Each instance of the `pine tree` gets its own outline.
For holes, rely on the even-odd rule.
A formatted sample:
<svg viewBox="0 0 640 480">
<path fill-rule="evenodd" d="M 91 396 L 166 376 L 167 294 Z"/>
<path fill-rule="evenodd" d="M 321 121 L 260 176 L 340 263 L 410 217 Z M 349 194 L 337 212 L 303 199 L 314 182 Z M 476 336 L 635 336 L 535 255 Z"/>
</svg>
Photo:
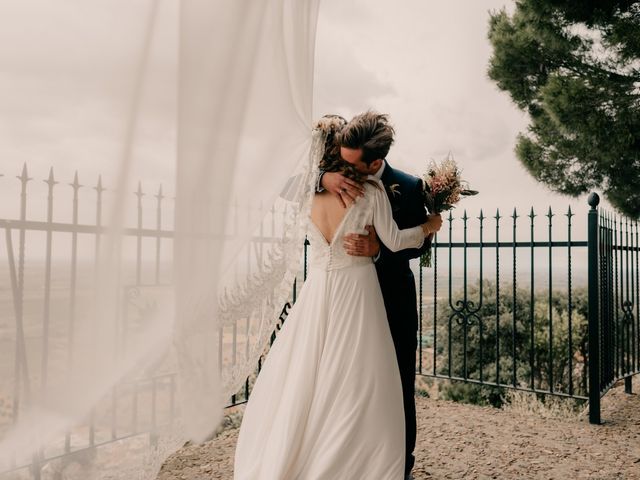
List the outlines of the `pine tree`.
<svg viewBox="0 0 640 480">
<path fill-rule="evenodd" d="M 527 132 L 519 134 L 516 149 L 517 157 L 535 179 L 557 192 L 575 196 L 597 189 L 621 212 L 634 218 L 640 217 L 640 2 L 619 0 L 586 1 L 564 0 L 518 0 L 511 16 L 504 9 L 491 14 L 488 37 L 494 49 L 489 68 L 489 76 L 501 90 L 507 91 L 517 106 L 529 114 L 530 122 Z"/>
</svg>

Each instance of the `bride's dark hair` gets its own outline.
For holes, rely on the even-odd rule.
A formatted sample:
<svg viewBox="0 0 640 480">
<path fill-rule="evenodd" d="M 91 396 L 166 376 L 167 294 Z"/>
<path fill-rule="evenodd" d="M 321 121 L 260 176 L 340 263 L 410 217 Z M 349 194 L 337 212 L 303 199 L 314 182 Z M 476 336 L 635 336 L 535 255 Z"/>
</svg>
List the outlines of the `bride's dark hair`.
<svg viewBox="0 0 640 480">
<path fill-rule="evenodd" d="M 340 146 L 336 139 L 337 135 L 348 123 L 346 119 L 339 115 L 329 114 L 324 116 L 316 123 L 315 128 L 322 130 L 326 133 L 324 152 L 323 156 L 319 163 L 319 168 L 326 172 L 337 172 L 359 183 L 369 182 L 377 186 L 374 182 L 367 180 L 367 175 L 361 173 L 351 164 L 340 157 Z"/>
</svg>

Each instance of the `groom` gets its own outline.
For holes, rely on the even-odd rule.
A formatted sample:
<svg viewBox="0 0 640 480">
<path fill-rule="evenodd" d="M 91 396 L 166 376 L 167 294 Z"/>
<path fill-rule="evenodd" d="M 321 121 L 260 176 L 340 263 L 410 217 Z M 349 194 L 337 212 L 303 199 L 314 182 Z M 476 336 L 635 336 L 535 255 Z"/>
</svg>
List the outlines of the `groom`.
<svg viewBox="0 0 640 480">
<path fill-rule="evenodd" d="M 350 255 L 374 257 L 375 263 L 402 380 L 406 431 L 405 479 L 410 479 L 415 459 L 413 454 L 416 440 L 415 377 L 418 319 L 416 292 L 414 276 L 409 266 L 409 260 L 418 257 L 431 246 L 433 234 L 429 235 L 420 249 L 407 249 L 393 253 L 380 243 L 372 226 L 367 226 L 368 235 L 351 234 L 345 236 L 345 249 Z M 382 181 L 390 201 L 394 220 L 401 229 L 413 227 L 426 222 L 432 223 L 431 230 L 439 230 L 442 223 L 440 214 L 427 215 L 421 193 L 422 183 L 420 179 L 391 167 L 385 159 L 393 142 L 394 130 L 385 115 L 369 111 L 353 118 L 336 137 L 342 158 L 356 167 L 361 173 L 373 175 Z M 320 171 L 317 191 L 327 190 L 338 197 L 344 206 L 364 193 L 362 186 L 338 173 Z"/>
</svg>

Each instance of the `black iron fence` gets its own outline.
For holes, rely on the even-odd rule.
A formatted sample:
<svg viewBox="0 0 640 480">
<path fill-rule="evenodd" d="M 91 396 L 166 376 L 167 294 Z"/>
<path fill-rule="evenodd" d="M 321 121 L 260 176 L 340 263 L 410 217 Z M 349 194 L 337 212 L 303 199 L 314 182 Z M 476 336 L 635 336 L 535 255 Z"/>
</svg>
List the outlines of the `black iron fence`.
<svg viewBox="0 0 640 480">
<path fill-rule="evenodd" d="M 551 208 L 546 213 L 545 235 L 541 237 L 533 207 L 528 214 L 524 239 L 517 211 L 504 218 L 498 210 L 490 221 L 480 210 L 475 229 L 465 211 L 459 219 L 450 214 L 434 242 L 433 268 L 420 267 L 414 262 L 420 304 L 416 374 L 473 385 L 516 389 L 589 401 L 591 422 L 600 423 L 600 399 L 616 381 L 624 379 L 626 392 L 631 392 L 631 377 L 640 372 L 640 318 L 638 221 L 620 217 L 598 208 L 598 196 L 591 194 L 586 240 L 574 240 L 571 208 L 566 213 L 565 239 L 556 240 Z M 8 428 L 19 417 L 21 406 L 35 390 L 46 388 L 52 368 L 72 364 L 76 306 L 86 279 L 78 261 L 80 246 L 97 253 L 102 237 L 103 185 L 98 179 L 93 206 L 80 202 L 78 177 L 71 182 L 70 222 L 56 221 L 53 214 L 55 181 L 52 172 L 46 181 L 46 218 L 34 221 L 27 216 L 27 184 L 31 180 L 25 167 L 19 179 L 20 209 L 18 218 L 0 219 L 7 256 L 4 306 L 11 305 L 2 345 L 12 345 L 13 357 L 2 356 L 3 368 L 12 365 L 1 377 L 11 380 L 2 385 L 3 406 L 0 430 Z M 142 378 L 131 378 L 114 388 L 109 398 L 111 421 L 98 426 L 90 415 L 82 439 L 68 431 L 60 451 L 38 454 L 29 465 L 12 465 L 12 471 L 29 468 L 34 478 L 40 478 L 40 467 L 50 460 L 89 454 L 99 446 L 133 436 L 147 435 L 153 444 L 159 426 L 176 418 L 174 373 L 169 371 Z M 151 203 L 144 204 L 141 186 L 136 191 L 135 227 L 125 231 L 133 243 L 133 270 L 121 276 L 122 308 L 118 321 L 122 344 L 126 343 L 126 330 L 136 324 L 150 306 L 143 292 L 170 287 L 170 273 L 162 269 L 174 233 L 166 225 L 165 196 L 160 187 Z M 37 298 L 24 299 L 29 287 L 26 267 L 31 235 L 41 250 L 42 265 L 37 274 Z M 66 236 L 63 264 L 68 273 L 62 282 L 70 295 L 60 299 L 52 293 L 61 286 L 52 279 L 58 235 Z M 229 408 L 246 402 L 262 363 L 260 358 L 256 371 L 230 400 Z M 54 358 L 50 344 L 61 336 L 69 346 L 69 358 Z M 271 344 L 297 297 L 298 282 L 292 286 L 291 301 L 284 306 L 271 340 Z M 63 304 L 67 310 L 65 325 L 51 325 L 52 311 Z M 273 240 L 263 231 L 251 241 L 257 244 Z M 81 221 L 80 208 L 94 220 Z M 305 246 L 305 268 L 301 280 L 305 279 L 308 242 Z M 151 221 L 142 212 L 152 209 Z M 486 230 L 494 233 L 488 241 Z"/>
<path fill-rule="evenodd" d="M 0 436 L 15 424 L 32 397 L 45 394 L 55 375 L 66 375 L 74 371 L 80 324 L 85 319 L 79 318 L 80 304 L 86 297 L 97 276 L 99 248 L 106 232 L 103 224 L 104 188 L 100 177 L 92 188 L 80 184 L 77 172 L 70 184 L 58 186 L 52 169 L 44 183 L 32 188 L 32 195 L 47 198 L 30 206 L 29 186 L 32 180 L 25 165 L 18 178 L 19 212 L 18 217 L 0 218 L 0 243 L 5 251 L 6 264 L 1 263 L 0 304 L 4 313 L 0 327 L 1 405 Z M 161 426 L 174 420 L 176 413 L 176 385 L 174 372 L 159 370 L 128 376 L 112 388 L 102 401 L 99 421 L 97 410 L 93 410 L 84 423 L 66 432 L 58 447 L 39 452 L 26 464 L 16 462 L 0 471 L 0 476 L 28 471 L 34 479 L 41 479 L 42 467 L 52 461 L 84 462 L 92 457 L 96 448 L 124 439 L 146 435 L 152 444 L 156 442 L 156 433 Z M 125 234 L 132 242 L 133 259 L 118 277 L 119 302 L 115 346 L 120 351 L 126 350 L 127 333 L 153 309 L 153 294 L 143 301 L 143 293 L 170 288 L 170 276 L 162 268 L 162 258 L 170 251 L 173 232 L 162 225 L 165 196 L 160 185 L 150 208 L 154 211 L 149 226 L 143 226 L 143 192 L 140 183 L 136 192 L 135 227 L 126 229 Z M 58 210 L 65 210 L 66 218 L 62 220 L 57 217 Z M 83 191 L 94 198 L 81 200 Z M 12 187 L 5 185 L 2 190 L 6 194 Z"/>
<path fill-rule="evenodd" d="M 589 197 L 587 240 L 574 240 L 572 234 L 572 210 L 566 211 L 566 240 L 557 241 L 552 237 L 554 212 L 549 208 L 547 212 L 546 238 L 539 240 L 534 237 L 536 215 L 532 207 L 528 215 L 528 240 L 517 240 L 518 214 L 515 208 L 506 227 L 511 231 L 506 240 L 501 240 L 501 215 L 497 210 L 491 226 L 494 231 L 493 241 L 483 241 L 486 219 L 481 210 L 478 218 L 479 241 L 468 241 L 469 219 L 466 212 L 460 217 L 462 241 L 453 241 L 452 228 L 455 220 L 450 213 L 448 220 L 448 242 L 434 242 L 431 312 L 427 311 L 424 294 L 427 286 L 422 268 L 419 272 L 420 317 L 417 374 L 483 386 L 515 389 L 588 401 L 590 423 L 600 423 L 600 399 L 617 381 L 624 379 L 626 392 L 631 393 L 631 376 L 640 373 L 640 318 L 638 221 L 618 216 L 598 208 L 599 198 L 594 192 Z M 477 283 L 469 290 L 467 254 L 473 250 L 477 252 Z M 462 286 L 457 292 L 452 289 L 454 253 L 460 249 Z M 574 278 L 576 253 L 582 273 L 586 269 L 584 281 L 576 288 Z M 544 288 L 536 288 L 537 266 L 546 265 Z M 448 287 L 445 295 L 439 295 L 440 269 L 446 272 Z M 486 268 L 484 260 L 487 251 L 492 254 L 493 264 Z M 528 253 L 528 261 L 517 263 L 522 250 Z M 447 266 L 440 267 L 440 250 L 446 255 Z M 564 262 L 559 261 L 558 251 L 564 251 Z M 528 282 L 518 272 L 525 269 Z M 493 269 L 493 282 L 486 278 Z M 557 282 L 562 288 L 553 288 Z"/>
<path fill-rule="evenodd" d="M 576 251 L 585 250 L 588 241 L 572 239 L 572 219 L 575 215 L 569 207 L 566 213 L 565 240 L 554 240 L 553 210 L 548 209 L 544 238 L 535 238 L 542 228 L 534 222 L 537 215 L 532 207 L 527 215 L 525 235 L 518 236 L 518 213 L 515 208 L 510 216 L 501 216 L 499 209 L 492 218 L 485 217 L 481 209 L 478 219 L 478 241 L 469 241 L 470 219 L 465 211 L 459 219 L 462 241 L 454 241 L 453 227 L 456 220 L 451 213 L 446 220 L 448 232 L 439 233 L 440 238 L 447 234 L 447 241 L 434 241 L 431 306 L 433 311 L 427 312 L 424 301 L 420 303 L 419 345 L 417 374 L 493 387 L 501 387 L 586 400 L 585 365 L 588 360 L 585 342 L 586 326 L 585 303 L 576 304 L 573 261 Z M 469 256 L 472 251 L 476 254 L 475 284 L 469 287 Z M 427 286 L 424 280 L 424 271 L 420 268 L 419 279 L 420 298 L 424 298 Z M 457 271 L 462 278 L 462 285 L 457 291 L 453 291 L 452 283 Z M 440 279 L 443 275 L 447 280 L 446 294 L 440 294 Z M 484 229 L 493 230 L 492 241 L 485 240 Z M 493 265 L 486 265 L 486 256 L 491 256 Z M 454 258 L 459 261 L 463 263 L 455 269 Z M 440 250 L 447 257 L 440 260 Z M 501 234 L 506 226 L 507 234 Z"/>
<path fill-rule="evenodd" d="M 99 250 L 107 232 L 103 222 L 103 214 L 107 209 L 109 192 L 99 176 L 94 186 L 81 185 L 77 172 L 69 184 L 58 182 L 51 168 L 48 178 L 35 183 L 25 164 L 17 179 L 2 177 L 2 193 L 7 196 L 13 191 L 18 197 L 18 212 L 0 212 L 0 250 L 5 252 L 6 262 L 0 262 L 0 431 L 0 437 L 15 424 L 33 397 L 44 394 L 49 386 L 55 383 L 53 377 L 72 373 L 78 361 L 73 357 L 79 345 L 82 306 L 97 279 Z M 176 420 L 178 413 L 175 373 L 172 366 L 163 364 L 128 376 L 112 388 L 95 411 L 83 422 L 67 432 L 56 447 L 38 453 L 27 463 L 14 461 L 10 466 L 0 465 L 0 476 L 29 472 L 33 478 L 40 480 L 42 467 L 53 461 L 81 463 L 91 458 L 98 448 L 122 440 L 146 436 L 152 445 L 156 444 L 158 431 Z M 120 353 L 127 351 L 129 336 L 152 315 L 159 297 L 172 287 L 173 203 L 160 186 L 150 195 L 138 181 L 137 189 L 130 194 L 134 204 L 128 221 L 136 226 L 125 229 L 118 275 L 118 309 L 115 320 L 113 348 Z M 258 217 L 264 219 L 259 235 L 250 238 L 248 253 L 259 259 L 264 244 L 272 242 L 277 233 L 280 212 L 234 202 L 230 207 L 235 220 L 231 228 L 241 228 L 238 223 Z M 230 406 L 242 402 L 240 393 L 231 399 Z M 248 395 L 250 383 L 248 379 L 245 386 Z"/>
<path fill-rule="evenodd" d="M 600 398 L 619 380 L 624 379 L 626 393 L 632 393 L 632 376 L 640 372 L 640 309 L 639 244 L 638 221 L 619 217 L 602 209 L 598 209 L 599 199 L 598 194 L 592 193 L 589 198 L 591 209 L 588 214 L 589 264 L 589 338 L 591 358 L 595 360 L 590 363 L 589 380 L 590 422 L 600 424 Z"/>
<path fill-rule="evenodd" d="M 448 241 L 434 240 L 433 268 L 421 267 L 416 259 L 413 264 L 417 277 L 419 321 L 416 373 L 423 376 L 481 386 L 513 389 L 589 402 L 589 418 L 592 423 L 600 423 L 600 398 L 619 380 L 624 379 L 626 392 L 631 393 L 631 376 L 640 373 L 640 317 L 638 220 L 621 217 L 597 208 L 599 197 L 594 193 L 589 198 L 590 209 L 587 218 L 587 239 L 575 240 L 572 220 L 575 215 L 569 207 L 564 215 L 564 239 L 556 240 L 558 225 L 552 222 L 556 214 L 548 208 L 542 237 L 533 207 L 526 215 L 526 239 L 519 237 L 517 209 L 505 218 L 497 209 L 490 226 L 481 209 L 477 220 L 476 241 L 470 241 L 470 218 L 466 211 L 457 219 L 450 213 L 439 235 Z M 249 378 L 239 400 L 235 396 L 231 404 L 244 403 L 250 395 Z M 494 232 L 491 241 L 485 240 L 484 230 L 490 228 Z M 291 304 L 286 304 L 279 321 L 284 321 Z M 492 264 L 487 266 L 486 256 L 491 256 Z M 439 285 L 443 278 L 447 285 L 444 289 Z M 440 266 L 443 253 L 447 264 Z M 457 278 L 459 285 L 457 290 L 452 286 Z M 509 232 L 501 237 L 501 227 Z M 470 261 L 471 252 L 475 252 L 475 260 Z M 463 238 L 454 242 L 456 233 Z M 476 281 L 470 285 L 472 272 Z M 293 297 L 295 302 L 296 288 L 294 284 Z M 456 270 L 454 260 L 461 264 Z M 454 233 L 456 219 L 459 227 Z M 541 276 L 543 286 L 538 288 Z"/>
</svg>

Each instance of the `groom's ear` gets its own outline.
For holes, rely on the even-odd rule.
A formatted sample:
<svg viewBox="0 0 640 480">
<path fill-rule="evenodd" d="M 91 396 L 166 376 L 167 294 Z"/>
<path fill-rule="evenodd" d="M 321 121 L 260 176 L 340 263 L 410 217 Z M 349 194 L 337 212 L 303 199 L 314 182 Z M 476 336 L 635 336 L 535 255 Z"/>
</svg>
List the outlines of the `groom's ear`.
<svg viewBox="0 0 640 480">
<path fill-rule="evenodd" d="M 369 164 L 369 167 L 370 171 L 375 172 L 376 172 L 381 168 L 383 161 L 382 159 L 376 159 Z"/>
</svg>

